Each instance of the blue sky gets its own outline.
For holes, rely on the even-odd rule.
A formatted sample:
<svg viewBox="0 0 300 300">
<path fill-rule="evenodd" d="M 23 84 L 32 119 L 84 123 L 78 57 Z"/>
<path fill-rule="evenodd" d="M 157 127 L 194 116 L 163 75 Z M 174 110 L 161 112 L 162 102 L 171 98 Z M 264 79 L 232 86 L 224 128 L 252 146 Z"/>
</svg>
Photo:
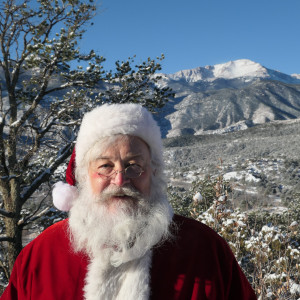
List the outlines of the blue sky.
<svg viewBox="0 0 300 300">
<path fill-rule="evenodd" d="M 238 59 L 250 59 L 272 69 L 278 70 L 287 74 L 300 73 L 300 0 L 183 0 L 101 0 L 97 15 L 93 20 L 95 25 L 88 28 L 80 45 L 83 52 L 93 49 L 99 54 L 104 56 L 107 60 L 104 66 L 107 69 L 113 69 L 115 60 L 123 60 L 130 56 L 137 55 L 137 63 L 150 57 L 154 58 L 163 52 L 166 58 L 162 63 L 162 73 L 173 73 L 180 70 L 195 68 L 199 66 L 212 65 Z"/>
</svg>

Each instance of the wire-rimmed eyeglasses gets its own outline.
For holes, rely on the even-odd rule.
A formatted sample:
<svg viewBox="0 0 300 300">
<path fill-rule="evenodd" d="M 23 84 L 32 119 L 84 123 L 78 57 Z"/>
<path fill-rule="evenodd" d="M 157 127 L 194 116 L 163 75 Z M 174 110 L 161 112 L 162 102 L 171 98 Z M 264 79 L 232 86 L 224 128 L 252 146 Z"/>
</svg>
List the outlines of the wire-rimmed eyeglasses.
<svg viewBox="0 0 300 300">
<path fill-rule="evenodd" d="M 104 177 L 104 178 L 109 179 L 113 178 L 114 175 L 114 177 L 119 173 L 124 173 L 125 177 L 129 179 L 134 179 L 140 177 L 141 175 L 144 171 L 139 165 L 133 164 L 131 165 L 130 165 L 123 170 L 122 171 L 114 170 L 113 167 L 109 166 L 105 166 L 101 167 L 97 170 L 97 174 Z"/>
</svg>

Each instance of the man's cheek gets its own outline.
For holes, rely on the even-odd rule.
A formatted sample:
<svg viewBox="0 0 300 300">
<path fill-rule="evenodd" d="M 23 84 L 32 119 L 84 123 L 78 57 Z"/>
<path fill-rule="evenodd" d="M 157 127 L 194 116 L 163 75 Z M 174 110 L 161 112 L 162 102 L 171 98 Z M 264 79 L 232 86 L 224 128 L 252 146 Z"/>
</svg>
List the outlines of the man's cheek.
<svg viewBox="0 0 300 300">
<path fill-rule="evenodd" d="M 89 174 L 90 184 L 92 191 L 95 194 L 100 194 L 103 190 L 108 185 L 98 173 L 94 172 L 93 172 Z"/>
</svg>

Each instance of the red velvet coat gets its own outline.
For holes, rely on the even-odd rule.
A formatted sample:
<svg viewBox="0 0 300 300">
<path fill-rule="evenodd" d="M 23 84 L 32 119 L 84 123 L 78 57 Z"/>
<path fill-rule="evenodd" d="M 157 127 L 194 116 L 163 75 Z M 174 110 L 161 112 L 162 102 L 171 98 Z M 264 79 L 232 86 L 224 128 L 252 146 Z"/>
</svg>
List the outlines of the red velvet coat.
<svg viewBox="0 0 300 300">
<path fill-rule="evenodd" d="M 230 300 L 257 299 L 254 293 L 227 244 L 221 237 L 208 227 L 196 221 L 175 215 L 174 220 L 178 227 L 175 239 L 171 242 L 167 242 L 153 250 L 153 255 L 151 273 L 151 299 L 158 300 L 179 299 L 177 300 L 199 299 Z M 84 281 L 87 269 L 88 259 L 83 253 L 74 253 L 71 248 L 68 237 L 68 221 L 64 220 L 48 228 L 38 237 L 24 248 L 17 259 L 11 276 L 9 284 L 0 300 L 16 299 L 23 300 L 82 300 Z"/>
</svg>

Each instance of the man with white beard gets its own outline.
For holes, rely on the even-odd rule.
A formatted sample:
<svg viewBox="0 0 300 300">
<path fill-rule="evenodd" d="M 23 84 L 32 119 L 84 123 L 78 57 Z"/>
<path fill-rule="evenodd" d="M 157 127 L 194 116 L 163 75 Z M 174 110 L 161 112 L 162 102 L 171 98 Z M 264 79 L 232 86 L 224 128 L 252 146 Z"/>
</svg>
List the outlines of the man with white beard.
<svg viewBox="0 0 300 300">
<path fill-rule="evenodd" d="M 69 218 L 50 227 L 23 249 L 17 259 L 7 288 L 0 300 L 12 299 L 73 300 L 98 300 L 127 299 L 131 300 L 158 299 L 216 299 L 257 299 L 226 242 L 212 230 L 199 222 L 175 215 L 167 200 L 164 174 L 163 151 L 162 142 L 159 128 L 149 112 L 138 104 L 116 104 L 101 106 L 86 114 L 82 122 L 73 154 L 67 170 L 67 181 L 71 186 L 58 184 L 53 191 L 54 205 L 63 210 L 70 210 Z"/>
</svg>

